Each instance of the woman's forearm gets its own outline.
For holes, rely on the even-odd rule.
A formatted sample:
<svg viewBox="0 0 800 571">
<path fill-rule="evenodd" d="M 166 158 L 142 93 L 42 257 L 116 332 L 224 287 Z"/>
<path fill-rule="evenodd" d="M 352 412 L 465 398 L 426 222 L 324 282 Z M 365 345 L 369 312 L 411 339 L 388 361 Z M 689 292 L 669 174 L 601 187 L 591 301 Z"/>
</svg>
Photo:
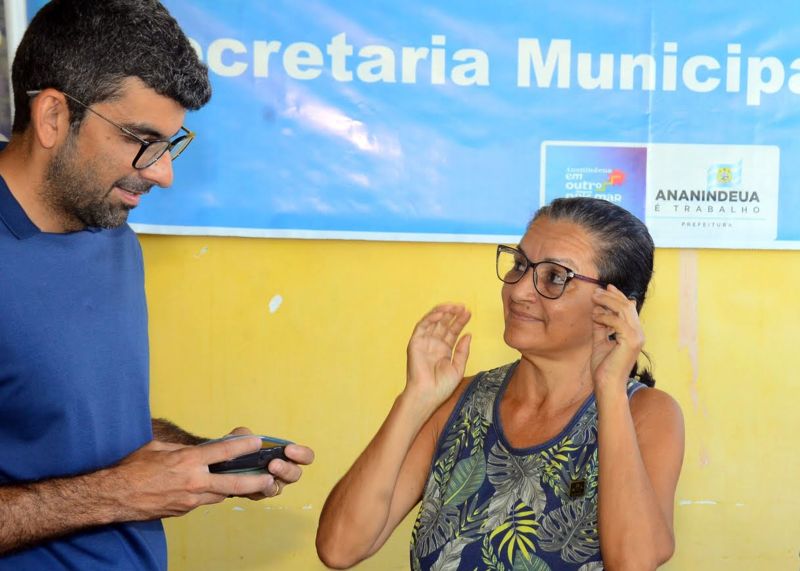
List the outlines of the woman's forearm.
<svg viewBox="0 0 800 571">
<path fill-rule="evenodd" d="M 318 555 L 328 567 L 345 568 L 352 566 L 376 551 L 391 531 L 387 526 L 394 527 L 418 500 L 421 491 L 407 486 L 398 487 L 398 483 L 411 447 L 430 414 L 417 406 L 413 399 L 404 393 L 397 398 L 388 416 L 378 432 L 351 468 L 333 489 L 322 510 L 316 539 Z M 389 517 L 398 509 L 405 512 L 399 517 Z M 414 466 L 406 466 L 405 470 L 414 470 Z"/>
<path fill-rule="evenodd" d="M 610 390 L 597 394 L 599 455 L 599 531 L 603 560 L 610 571 L 633 569 L 638 570 L 654 569 L 670 557 L 674 549 L 674 537 L 666 516 L 663 512 L 647 471 L 641 453 L 627 395 L 623 386 L 621 390 Z"/>
</svg>

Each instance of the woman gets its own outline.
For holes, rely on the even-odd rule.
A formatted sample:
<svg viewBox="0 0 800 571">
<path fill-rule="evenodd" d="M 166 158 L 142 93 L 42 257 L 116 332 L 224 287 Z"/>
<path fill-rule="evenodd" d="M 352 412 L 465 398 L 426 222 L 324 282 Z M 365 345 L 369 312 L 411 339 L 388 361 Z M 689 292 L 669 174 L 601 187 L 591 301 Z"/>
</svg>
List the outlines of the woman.
<svg viewBox="0 0 800 571">
<path fill-rule="evenodd" d="M 683 455 L 683 419 L 678 405 L 670 396 L 652 387 L 654 379 L 636 365 L 645 338 L 638 318 L 652 273 L 654 244 L 644 224 L 622 208 L 600 199 L 561 198 L 538 211 L 517 248 L 498 246 L 497 261 L 505 319 L 504 341 L 520 353 L 519 361 L 462 380 L 469 350 L 470 335 L 458 338 L 471 315 L 462 305 L 438 305 L 416 325 L 408 346 L 407 384 L 376 436 L 327 498 L 318 527 L 317 550 L 324 564 L 345 569 L 375 553 L 416 503 L 422 502 L 412 537 L 411 566 L 413 570 L 544 570 L 653 569 L 669 559 L 674 550 L 673 503 Z"/>
</svg>

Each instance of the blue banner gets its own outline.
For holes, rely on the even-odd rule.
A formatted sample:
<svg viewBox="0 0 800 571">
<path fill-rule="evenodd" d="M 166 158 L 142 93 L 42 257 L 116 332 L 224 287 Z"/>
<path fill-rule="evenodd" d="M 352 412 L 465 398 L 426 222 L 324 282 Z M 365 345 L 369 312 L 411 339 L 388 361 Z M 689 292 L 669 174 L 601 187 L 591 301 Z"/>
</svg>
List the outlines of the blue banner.
<svg viewBox="0 0 800 571">
<path fill-rule="evenodd" d="M 176 182 L 172 189 L 152 193 L 130 217 L 140 231 L 234 235 L 496 242 L 517 240 L 533 212 L 545 201 L 564 195 L 598 196 L 624 205 L 647 223 L 660 247 L 800 248 L 800 183 L 791 166 L 800 160 L 800 36 L 787 23 L 800 21 L 798 3 L 617 1 L 390 2 L 255 0 L 166 0 L 165 4 L 184 28 L 210 71 L 215 93 L 209 105 L 185 120 L 199 137 L 175 164 Z M 43 3 L 30 1 L 30 15 Z"/>
</svg>

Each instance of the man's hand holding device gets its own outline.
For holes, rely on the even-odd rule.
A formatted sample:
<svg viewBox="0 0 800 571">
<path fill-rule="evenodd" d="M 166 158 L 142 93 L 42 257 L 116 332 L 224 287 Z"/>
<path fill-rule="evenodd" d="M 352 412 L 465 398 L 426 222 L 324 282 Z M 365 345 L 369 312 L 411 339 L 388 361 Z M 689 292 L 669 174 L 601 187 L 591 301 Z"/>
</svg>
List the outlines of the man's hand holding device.
<svg viewBox="0 0 800 571">
<path fill-rule="evenodd" d="M 213 474 L 230 474 L 234 475 L 257 474 L 266 474 L 271 477 L 262 492 L 243 495 L 249 499 L 258 500 L 279 495 L 286 485 L 296 482 L 300 477 L 302 473 L 301 465 L 307 465 L 314 461 L 314 452 L 309 448 L 284 439 L 265 436 L 258 436 L 261 442 L 260 449 L 222 461 L 209 464 L 208 469 Z M 222 438 L 208 441 L 200 446 L 223 442 L 229 442 L 253 438 L 252 432 L 245 428 L 237 428 L 228 435 Z"/>
</svg>

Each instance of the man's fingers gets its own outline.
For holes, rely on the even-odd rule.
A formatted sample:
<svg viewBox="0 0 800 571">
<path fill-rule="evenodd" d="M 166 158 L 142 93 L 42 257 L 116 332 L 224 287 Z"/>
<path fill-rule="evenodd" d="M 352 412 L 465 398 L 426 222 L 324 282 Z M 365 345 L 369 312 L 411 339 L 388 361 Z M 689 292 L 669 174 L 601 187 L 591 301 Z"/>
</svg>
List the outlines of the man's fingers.
<svg viewBox="0 0 800 571">
<path fill-rule="evenodd" d="M 229 434 L 229 436 L 235 436 L 252 435 L 253 433 L 249 428 L 240 426 L 233 429 Z"/>
<path fill-rule="evenodd" d="M 225 494 L 212 493 L 208 492 L 200 495 L 198 499 L 198 505 L 207 505 L 219 503 L 223 501 L 229 497 L 229 496 Z"/>
<path fill-rule="evenodd" d="M 219 441 L 201 444 L 195 448 L 200 452 L 202 463 L 209 464 L 229 460 L 243 455 L 257 451 L 261 448 L 261 439 L 256 436 L 246 435 Z"/>
<path fill-rule="evenodd" d="M 294 444 L 288 444 L 285 449 L 284 452 L 288 459 L 296 464 L 307 465 L 311 464 L 314 460 L 315 454 L 311 448 L 302 445 Z"/>
<path fill-rule="evenodd" d="M 211 474 L 209 478 L 211 492 L 228 496 L 245 496 L 262 492 L 268 492 L 274 488 L 274 476 L 267 474 Z"/>
<path fill-rule="evenodd" d="M 169 451 L 178 450 L 186 447 L 186 445 L 174 443 L 167 442 L 158 440 L 153 440 L 142 448 L 154 451 Z"/>
<path fill-rule="evenodd" d="M 281 480 L 288 483 L 293 483 L 300 479 L 302 473 L 302 469 L 299 465 L 279 459 L 275 459 L 270 462 L 268 468 L 269 472 L 277 479 Z"/>
</svg>

